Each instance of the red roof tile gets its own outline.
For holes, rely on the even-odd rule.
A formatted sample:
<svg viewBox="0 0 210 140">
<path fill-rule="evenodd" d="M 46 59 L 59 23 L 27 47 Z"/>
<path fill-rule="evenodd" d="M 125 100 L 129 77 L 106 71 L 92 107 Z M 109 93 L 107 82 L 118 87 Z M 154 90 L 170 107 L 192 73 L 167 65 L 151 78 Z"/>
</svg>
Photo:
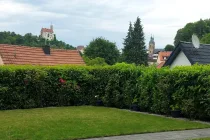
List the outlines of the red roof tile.
<svg viewBox="0 0 210 140">
<path fill-rule="evenodd" d="M 85 64 L 82 58 L 77 50 L 69 50 L 55 49 L 51 49 L 51 51 L 50 55 L 46 55 L 43 50 L 42 48 L 30 47 L 26 46 L 10 45 L 4 44 L 0 44 L 0 55 L 2 59 L 4 64 L 26 65 L 31 65 L 29 64 L 36 65 L 61 65 L 68 64 L 83 65 Z"/>
<path fill-rule="evenodd" d="M 53 33 L 53 30 L 51 29 L 46 28 L 42 28 L 41 31 L 42 32 L 48 32 Z"/>
<path fill-rule="evenodd" d="M 166 62 L 162 62 L 156 67 L 159 68 L 163 67 L 163 66 L 165 63 Z"/>
<path fill-rule="evenodd" d="M 158 57 L 160 57 L 160 61 L 165 61 L 164 57 L 168 58 L 172 52 L 170 51 L 162 51 L 164 52 L 159 52 L 158 56 L 159 55 Z"/>
</svg>

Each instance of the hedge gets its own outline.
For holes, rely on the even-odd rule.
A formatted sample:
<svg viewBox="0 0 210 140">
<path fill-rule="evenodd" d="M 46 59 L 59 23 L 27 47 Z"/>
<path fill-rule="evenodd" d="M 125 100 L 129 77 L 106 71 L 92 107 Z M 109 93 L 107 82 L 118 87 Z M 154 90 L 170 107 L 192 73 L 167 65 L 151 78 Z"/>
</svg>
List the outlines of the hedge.
<svg viewBox="0 0 210 140">
<path fill-rule="evenodd" d="M 174 107 L 178 107 L 182 112 L 184 116 L 190 118 L 195 119 L 195 118 L 199 119 L 210 120 L 210 66 L 206 65 L 207 66 L 200 66 L 196 65 L 189 67 L 178 67 L 171 70 L 166 68 L 160 69 L 151 69 L 145 72 L 140 76 L 139 81 L 140 88 L 138 93 L 139 99 L 139 105 L 142 109 L 146 111 L 161 114 L 165 114 L 169 115 Z"/>
<path fill-rule="evenodd" d="M 14 66 L 0 66 L 0 110 L 35 108 L 55 106 L 66 106 L 89 105 L 95 105 L 97 100 L 103 100 L 104 106 L 122 108 L 130 108 L 132 104 L 138 104 L 141 111 L 145 111 L 150 112 L 169 115 L 173 107 L 179 107 L 185 117 L 210 120 L 210 66 L 200 66 L 196 65 L 191 67 L 179 67 L 172 70 L 167 68 L 159 69 L 152 67 L 144 67 L 125 64 L 119 64 L 112 66 L 99 67 L 77 66 Z"/>
</svg>

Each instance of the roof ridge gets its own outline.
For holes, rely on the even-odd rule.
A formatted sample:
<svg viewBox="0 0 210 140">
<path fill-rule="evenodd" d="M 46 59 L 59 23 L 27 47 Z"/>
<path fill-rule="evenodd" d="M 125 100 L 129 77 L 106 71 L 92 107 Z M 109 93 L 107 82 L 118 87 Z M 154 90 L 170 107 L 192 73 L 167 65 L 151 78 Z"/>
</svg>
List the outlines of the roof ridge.
<svg viewBox="0 0 210 140">
<path fill-rule="evenodd" d="M 30 64 L 47 65 L 74 64 L 84 65 L 85 64 L 84 61 L 80 55 L 78 50 L 71 50 L 51 48 L 52 49 L 51 54 L 52 55 L 45 55 L 43 51 L 42 47 L 34 47 L 18 45 L 9 45 L 11 44 L 1 45 L 0 43 L 0 52 L 3 56 L 2 59 L 5 65 L 6 64 L 17 64 L 15 65 L 24 64 Z M 15 56 L 14 54 L 15 52 Z"/>
<path fill-rule="evenodd" d="M 0 46 L 11 47 L 22 47 L 32 49 L 36 48 L 40 49 L 44 48 L 42 46 L 38 47 L 37 46 L 33 46 L 19 45 L 5 44 L 0 44 Z M 77 50 L 66 49 L 56 48 L 51 48 L 49 49 L 55 50 L 68 51 L 79 51 Z"/>
<path fill-rule="evenodd" d="M 182 41 L 180 41 L 180 43 L 193 44 L 192 42 Z M 210 44 L 199 43 L 201 44 L 199 45 L 210 45 Z"/>
</svg>

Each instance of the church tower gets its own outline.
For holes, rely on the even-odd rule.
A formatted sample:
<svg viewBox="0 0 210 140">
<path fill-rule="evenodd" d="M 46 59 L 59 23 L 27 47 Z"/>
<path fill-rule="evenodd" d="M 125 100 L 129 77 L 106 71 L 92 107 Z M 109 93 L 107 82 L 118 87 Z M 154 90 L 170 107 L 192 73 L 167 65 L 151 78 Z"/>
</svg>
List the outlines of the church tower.
<svg viewBox="0 0 210 140">
<path fill-rule="evenodd" d="M 154 35 L 153 37 L 151 36 L 149 43 L 149 55 L 153 55 L 155 48 Z"/>
</svg>

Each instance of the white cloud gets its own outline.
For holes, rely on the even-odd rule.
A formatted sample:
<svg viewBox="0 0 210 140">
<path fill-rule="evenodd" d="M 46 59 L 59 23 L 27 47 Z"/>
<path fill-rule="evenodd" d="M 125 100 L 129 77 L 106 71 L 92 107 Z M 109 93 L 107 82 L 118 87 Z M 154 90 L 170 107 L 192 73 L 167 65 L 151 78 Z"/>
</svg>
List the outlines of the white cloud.
<svg viewBox="0 0 210 140">
<path fill-rule="evenodd" d="M 33 7 L 29 6 L 31 5 L 26 4 L 22 4 L 9 0 L 4 0 L 0 1 L 0 18 L 5 18 L 10 16 L 23 14 L 28 12 L 33 11 Z"/>
<path fill-rule="evenodd" d="M 155 39 L 157 47 L 163 47 L 167 44 L 172 44 L 177 30 L 182 27 L 187 23 L 196 21 L 202 18 L 209 18 L 210 12 L 209 8 L 210 2 L 209 0 L 204 0 L 200 1 L 194 0 L 150 0 L 146 1 L 138 0 L 81 0 L 54 0 L 46 1 L 39 0 L 35 1 L 25 0 L 0 0 L 0 28 L 9 30 L 20 31 L 20 26 L 26 28 L 21 28 L 24 33 L 27 32 L 38 33 L 42 26 L 49 26 L 50 22 L 55 23 L 55 29 L 57 32 L 57 37 L 73 45 L 82 44 L 86 45 L 91 39 L 100 36 L 104 36 L 111 40 L 116 40 L 117 44 L 122 48 L 122 38 L 126 36 L 127 28 L 128 30 L 129 21 L 135 22 L 137 15 L 142 19 L 142 21 L 146 38 L 146 43 L 148 43 L 151 34 L 155 35 Z M 29 27 L 33 25 L 33 29 Z M 3 27 L 7 26 L 7 28 Z"/>
<path fill-rule="evenodd" d="M 152 4 L 153 10 L 143 16 L 143 17 L 145 24 L 145 30 L 147 34 L 150 33 L 154 34 L 160 38 L 166 38 L 164 39 L 156 40 L 160 43 L 158 45 L 162 47 L 168 43 L 172 43 L 178 29 L 183 28 L 185 24 L 190 22 L 194 22 L 202 18 L 204 19 L 209 18 L 210 12 L 209 8 L 210 2 L 210 1 L 206 0 L 199 1 L 195 0 L 172 0 L 174 1 L 166 0 L 154 0 Z"/>
<path fill-rule="evenodd" d="M 37 19 L 48 18 L 62 18 L 69 17 L 65 14 L 61 14 L 53 12 L 43 11 L 39 6 L 35 6 L 30 4 L 19 3 L 13 0 L 4 0 L 0 1 L 0 18 L 5 19 L 5 18 L 9 18 L 13 16 L 25 16 L 31 18 Z"/>
</svg>

